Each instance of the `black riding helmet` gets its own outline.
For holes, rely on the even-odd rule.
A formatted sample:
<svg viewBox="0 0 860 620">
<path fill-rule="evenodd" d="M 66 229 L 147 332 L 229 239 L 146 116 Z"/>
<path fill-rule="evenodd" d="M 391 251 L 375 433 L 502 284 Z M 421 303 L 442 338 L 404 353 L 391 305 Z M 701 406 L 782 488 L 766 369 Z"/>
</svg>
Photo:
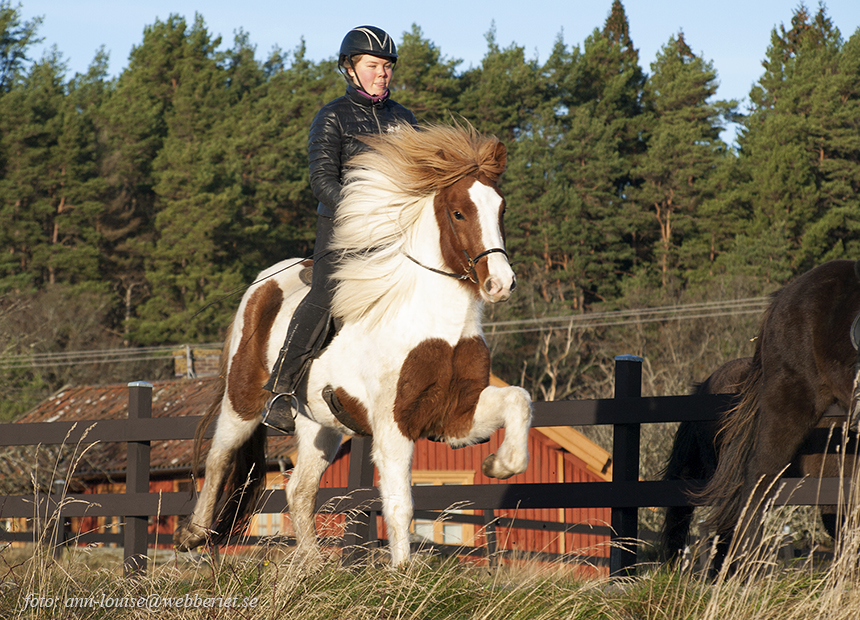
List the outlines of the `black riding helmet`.
<svg viewBox="0 0 860 620">
<path fill-rule="evenodd" d="M 395 63 L 398 57 L 394 40 L 383 30 L 374 26 L 359 26 L 349 31 L 343 39 L 340 49 L 338 66 L 344 71 L 347 66 L 352 67 L 352 57 L 364 54 L 385 58 Z"/>
</svg>

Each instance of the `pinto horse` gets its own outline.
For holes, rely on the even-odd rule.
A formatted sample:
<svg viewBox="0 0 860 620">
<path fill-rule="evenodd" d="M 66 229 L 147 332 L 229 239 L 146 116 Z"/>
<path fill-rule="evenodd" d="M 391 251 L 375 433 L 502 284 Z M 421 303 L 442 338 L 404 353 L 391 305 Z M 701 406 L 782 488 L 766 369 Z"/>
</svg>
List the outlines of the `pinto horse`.
<svg viewBox="0 0 860 620">
<path fill-rule="evenodd" d="M 417 129 L 403 125 L 395 132 L 365 139 L 370 149 L 351 160 L 330 249 L 339 255 L 332 311 L 340 325 L 332 339 L 312 363 L 306 379 L 306 397 L 295 412 L 298 456 L 285 490 L 300 553 L 318 554 L 314 513 L 320 478 L 335 456 L 343 434 L 372 436 L 372 459 L 379 472 L 379 489 L 389 533 L 391 562 L 397 566 L 410 558 L 409 527 L 412 518 L 411 467 L 415 440 L 428 436 L 457 447 L 478 443 L 503 426 L 506 435 L 497 452 L 483 461 L 483 473 L 501 480 L 526 471 L 532 409 L 529 394 L 521 388 L 489 386 L 490 357 L 481 326 L 482 304 L 507 301 L 516 282 L 504 248 L 504 199 L 497 184 L 506 164 L 506 150 L 501 141 L 458 126 L 436 126 Z M 241 529 L 252 510 L 264 476 L 262 454 L 266 435 L 260 415 L 268 394 L 261 388 L 274 364 L 292 312 L 308 289 L 301 276 L 303 266 L 287 260 L 264 271 L 243 296 L 224 348 L 223 395 L 202 422 L 201 428 L 217 415 L 217 428 L 205 463 L 205 479 L 194 512 L 173 536 L 181 551 L 209 541 L 218 542 Z"/>
<path fill-rule="evenodd" d="M 713 506 L 706 525 L 723 537 L 730 537 L 735 530 L 742 534 L 735 537 L 735 543 L 754 542 L 759 537 L 763 506 L 772 484 L 828 410 L 833 407 L 845 414 L 851 425 L 855 425 L 858 393 L 858 361 L 854 343 L 858 323 L 855 319 L 860 311 L 860 271 L 855 261 L 834 259 L 803 274 L 775 293 L 761 323 L 753 358 L 740 391 L 740 401 L 735 411 L 724 417 L 719 433 L 720 449 L 716 471 L 701 494 L 702 504 Z"/>
<path fill-rule="evenodd" d="M 717 430 L 728 423 L 737 410 L 730 408 L 722 412 L 716 421 L 683 421 L 676 431 L 671 452 L 662 476 L 664 480 L 710 481 L 716 471 L 721 449 L 722 436 Z M 836 449 L 842 434 L 837 430 L 845 421 L 844 417 L 823 417 L 798 450 L 784 474 L 789 477 L 839 477 L 845 471 L 853 471 L 854 457 Z M 660 539 L 660 559 L 671 563 L 685 547 L 694 512 L 694 505 L 667 507 Z M 695 386 L 693 394 L 737 394 L 748 376 L 753 358 L 747 357 L 729 361 L 721 366 L 703 382 Z M 835 538 L 838 532 L 838 507 L 821 505 L 819 509 L 824 527 L 830 536 Z M 729 547 L 725 535 L 718 544 L 717 566 Z M 700 499 L 695 489 L 690 496 L 694 504 L 698 504 Z"/>
</svg>

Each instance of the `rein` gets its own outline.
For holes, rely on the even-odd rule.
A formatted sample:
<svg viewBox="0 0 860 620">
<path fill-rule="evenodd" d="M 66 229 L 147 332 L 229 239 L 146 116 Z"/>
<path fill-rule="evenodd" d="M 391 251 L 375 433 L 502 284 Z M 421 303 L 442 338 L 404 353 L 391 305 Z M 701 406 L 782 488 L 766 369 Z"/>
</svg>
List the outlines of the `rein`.
<svg viewBox="0 0 860 620">
<path fill-rule="evenodd" d="M 492 253 L 502 253 L 509 260 L 507 252 L 502 248 L 492 248 L 480 253 L 473 258 L 468 253 L 464 248 L 463 252 L 467 259 L 466 269 L 464 274 L 460 274 L 448 272 L 425 265 L 406 252 L 402 252 L 406 257 L 417 265 L 427 270 L 437 274 L 457 279 L 462 281 L 467 280 L 475 284 L 478 284 L 475 268 L 480 259 Z"/>
</svg>

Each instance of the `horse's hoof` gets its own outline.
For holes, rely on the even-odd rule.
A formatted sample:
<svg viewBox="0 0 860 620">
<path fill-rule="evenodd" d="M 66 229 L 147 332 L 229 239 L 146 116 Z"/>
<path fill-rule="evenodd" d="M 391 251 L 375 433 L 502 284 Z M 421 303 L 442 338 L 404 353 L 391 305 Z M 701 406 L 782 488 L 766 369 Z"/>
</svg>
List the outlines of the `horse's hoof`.
<svg viewBox="0 0 860 620">
<path fill-rule="evenodd" d="M 499 460 L 495 454 L 491 454 L 482 462 L 482 472 L 488 477 L 499 479 L 508 479 L 516 473 L 500 466 Z"/>
<path fill-rule="evenodd" d="M 207 534 L 205 530 L 194 524 L 187 523 L 177 528 L 173 538 L 174 546 L 178 551 L 183 552 L 192 550 L 203 544 L 207 538 Z"/>
</svg>

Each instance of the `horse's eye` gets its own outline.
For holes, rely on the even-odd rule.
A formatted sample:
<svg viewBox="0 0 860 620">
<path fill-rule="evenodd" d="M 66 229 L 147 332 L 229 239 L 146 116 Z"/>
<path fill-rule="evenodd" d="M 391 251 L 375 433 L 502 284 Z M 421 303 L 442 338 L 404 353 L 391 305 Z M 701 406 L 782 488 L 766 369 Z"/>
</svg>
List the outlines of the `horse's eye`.
<svg viewBox="0 0 860 620">
<path fill-rule="evenodd" d="M 454 218 L 458 220 L 465 220 L 465 216 L 463 216 L 461 212 L 458 211 L 454 211 L 453 214 Z"/>
</svg>

